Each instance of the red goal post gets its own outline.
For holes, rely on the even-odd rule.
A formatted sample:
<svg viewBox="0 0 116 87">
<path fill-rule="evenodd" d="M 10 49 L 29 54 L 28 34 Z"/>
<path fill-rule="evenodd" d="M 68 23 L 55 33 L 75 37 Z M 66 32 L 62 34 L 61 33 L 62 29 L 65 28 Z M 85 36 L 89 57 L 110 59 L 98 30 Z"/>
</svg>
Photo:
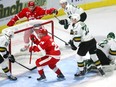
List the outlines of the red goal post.
<svg viewBox="0 0 116 87">
<path fill-rule="evenodd" d="M 15 45 L 15 42 L 19 43 L 16 41 L 17 40 L 19 40 L 19 42 L 21 41 L 19 39 L 22 39 L 22 37 L 20 38 L 20 37 L 17 39 L 15 39 L 14 43 L 13 40 L 12 39 L 18 37 L 16 35 L 26 31 L 27 30 L 32 29 L 34 25 L 38 25 L 37 24 L 41 26 L 45 26 L 46 30 L 47 29 L 49 28 L 48 32 L 50 32 L 53 39 L 54 39 L 54 22 L 51 20 L 30 20 L 32 21 L 28 21 L 14 26 L 6 28 L 2 31 L 4 31 L 9 29 L 14 31 L 14 37 L 11 39 L 10 43 L 8 48 L 9 52 L 15 56 L 15 53 L 13 53 L 14 50 L 12 49 L 17 49 L 12 47 Z M 10 61 L 9 63 L 9 68 L 12 73 L 12 65 Z M 22 35 L 24 34 L 19 35 L 21 36 Z M 11 43 L 13 42 L 14 44 Z M 19 50 L 18 48 L 17 50 Z M 21 55 L 23 55 L 22 53 Z"/>
</svg>

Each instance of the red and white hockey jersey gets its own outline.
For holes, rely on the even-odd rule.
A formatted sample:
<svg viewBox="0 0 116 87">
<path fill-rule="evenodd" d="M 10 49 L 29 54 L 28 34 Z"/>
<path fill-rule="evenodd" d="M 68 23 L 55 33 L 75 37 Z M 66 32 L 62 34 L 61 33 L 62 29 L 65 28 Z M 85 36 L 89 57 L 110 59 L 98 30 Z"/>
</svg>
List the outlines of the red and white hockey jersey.
<svg viewBox="0 0 116 87">
<path fill-rule="evenodd" d="M 17 14 L 8 22 L 7 26 L 13 26 L 17 20 L 21 19 L 21 18 L 25 17 L 29 20 L 40 19 L 44 16 L 48 14 L 52 14 L 52 13 L 55 9 L 56 8 L 44 9 L 38 6 L 36 6 L 32 12 L 28 7 L 27 7 L 23 9 L 21 10 L 23 11 L 21 11 Z"/>
<path fill-rule="evenodd" d="M 47 56 L 51 56 L 56 58 L 57 55 L 58 57 L 58 59 L 61 53 L 57 44 L 56 45 L 52 38 L 48 35 L 45 36 L 40 39 L 38 46 L 37 44 L 38 49 L 36 50 L 35 51 L 35 52 L 44 51 L 45 51 L 45 52 Z M 43 52 L 43 54 L 44 54 L 44 53 Z"/>
</svg>

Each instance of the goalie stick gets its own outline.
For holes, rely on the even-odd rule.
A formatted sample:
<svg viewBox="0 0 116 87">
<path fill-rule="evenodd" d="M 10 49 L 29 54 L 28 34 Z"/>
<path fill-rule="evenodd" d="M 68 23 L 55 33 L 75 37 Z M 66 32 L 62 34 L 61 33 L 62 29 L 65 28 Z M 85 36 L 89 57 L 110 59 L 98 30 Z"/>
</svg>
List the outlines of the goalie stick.
<svg viewBox="0 0 116 87">
<path fill-rule="evenodd" d="M 18 62 L 16 60 L 15 63 L 16 63 L 30 71 L 31 71 L 37 68 L 36 66 L 32 68 L 31 69 Z"/>
</svg>

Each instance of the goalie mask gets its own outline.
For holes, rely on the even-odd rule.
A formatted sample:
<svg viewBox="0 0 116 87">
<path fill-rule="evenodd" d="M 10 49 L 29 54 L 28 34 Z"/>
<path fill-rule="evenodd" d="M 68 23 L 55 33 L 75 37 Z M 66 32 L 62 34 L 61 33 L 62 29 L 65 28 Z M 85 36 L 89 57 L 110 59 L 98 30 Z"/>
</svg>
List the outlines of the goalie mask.
<svg viewBox="0 0 116 87">
<path fill-rule="evenodd" d="M 107 36 L 108 39 L 115 39 L 115 34 L 112 32 L 110 32 Z"/>
<path fill-rule="evenodd" d="M 8 37 L 9 38 L 15 37 L 14 36 L 14 32 L 10 30 L 4 30 L 3 29 L 2 34 Z"/>
</svg>

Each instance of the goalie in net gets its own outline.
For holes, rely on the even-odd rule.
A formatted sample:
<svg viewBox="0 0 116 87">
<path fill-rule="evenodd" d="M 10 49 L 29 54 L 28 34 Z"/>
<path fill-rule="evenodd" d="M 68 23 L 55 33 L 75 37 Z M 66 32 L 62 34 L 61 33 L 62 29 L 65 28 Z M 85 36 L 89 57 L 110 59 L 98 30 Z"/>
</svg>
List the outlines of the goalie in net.
<svg viewBox="0 0 116 87">
<path fill-rule="evenodd" d="M 41 77 L 36 79 L 39 81 L 41 81 L 46 79 L 46 76 L 45 75 L 42 67 L 47 65 L 57 74 L 58 80 L 64 80 L 65 78 L 61 71 L 60 70 L 56 65 L 56 64 L 60 59 L 60 57 L 61 53 L 57 44 L 56 45 L 54 41 L 51 37 L 51 36 L 48 35 L 48 31 L 46 29 L 42 29 L 42 28 L 38 30 L 37 38 L 33 33 L 30 37 L 31 41 L 35 44 L 29 48 L 29 51 L 32 52 L 32 51 L 37 52 L 41 51 L 41 52 L 43 56 L 39 58 L 36 60 L 36 64 L 38 71 L 38 72 L 40 76 Z"/>
<path fill-rule="evenodd" d="M 110 34 L 109 32 L 106 38 L 107 39 L 101 40 L 103 41 L 98 42 L 97 47 L 97 55 L 102 65 L 104 71 L 107 72 L 111 72 L 115 70 L 116 68 L 115 57 L 116 59 L 116 47 L 115 34 L 112 32 L 110 32 Z M 96 67 L 94 65 L 92 60 L 86 60 L 85 63 L 87 64 L 88 70 L 89 72 L 94 71 L 96 71 Z"/>
</svg>

